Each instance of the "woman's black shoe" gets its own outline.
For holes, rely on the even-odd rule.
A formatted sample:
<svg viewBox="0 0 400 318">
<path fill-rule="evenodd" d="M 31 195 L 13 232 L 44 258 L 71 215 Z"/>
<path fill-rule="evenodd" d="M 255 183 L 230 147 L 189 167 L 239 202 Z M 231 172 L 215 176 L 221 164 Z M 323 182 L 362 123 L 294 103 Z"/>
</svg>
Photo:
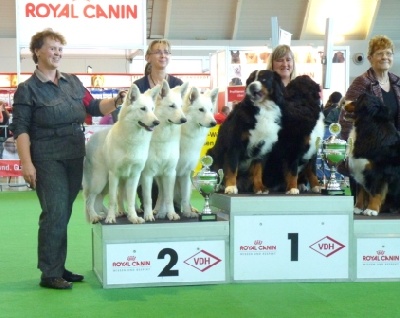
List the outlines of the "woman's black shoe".
<svg viewBox="0 0 400 318">
<path fill-rule="evenodd" d="M 55 289 L 72 289 L 72 283 L 71 283 L 60 277 L 51 277 L 47 278 L 42 278 L 40 282 L 40 286 L 43 287 Z"/>
<path fill-rule="evenodd" d="M 63 274 L 62 278 L 68 282 L 79 282 L 83 281 L 84 277 L 83 275 L 75 274 L 67 270 L 65 270 Z"/>
</svg>

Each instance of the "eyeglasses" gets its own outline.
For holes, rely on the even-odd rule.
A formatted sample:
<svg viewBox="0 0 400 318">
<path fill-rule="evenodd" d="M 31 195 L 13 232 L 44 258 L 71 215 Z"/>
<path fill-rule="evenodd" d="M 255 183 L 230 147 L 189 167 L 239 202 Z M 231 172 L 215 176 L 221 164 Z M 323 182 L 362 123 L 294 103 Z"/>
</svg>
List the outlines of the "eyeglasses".
<svg viewBox="0 0 400 318">
<path fill-rule="evenodd" d="M 376 55 L 374 56 L 381 58 L 385 56 L 388 56 L 386 57 L 390 58 L 394 55 L 393 54 L 392 52 L 377 52 L 373 54 Z"/>
<path fill-rule="evenodd" d="M 162 50 L 157 50 L 148 54 L 160 55 L 158 56 L 164 55 L 168 56 L 169 55 L 172 53 L 166 50 L 160 51 Z"/>
</svg>

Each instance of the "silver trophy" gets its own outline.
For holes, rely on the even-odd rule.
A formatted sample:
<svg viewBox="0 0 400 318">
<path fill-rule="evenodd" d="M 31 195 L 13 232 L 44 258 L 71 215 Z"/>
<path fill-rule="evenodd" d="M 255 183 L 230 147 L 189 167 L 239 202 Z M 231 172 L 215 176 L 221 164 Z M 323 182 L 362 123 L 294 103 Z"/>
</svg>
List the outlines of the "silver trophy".
<svg viewBox="0 0 400 318">
<path fill-rule="evenodd" d="M 204 207 L 202 211 L 199 216 L 199 221 L 216 221 L 218 216 L 214 213 L 212 213 L 209 203 L 210 196 L 218 190 L 221 183 L 223 179 L 223 172 L 221 168 L 216 172 L 210 171 L 210 166 L 212 165 L 213 161 L 212 157 L 208 156 L 204 156 L 200 161 L 203 167 L 195 177 L 193 170 L 191 173 L 191 181 L 194 186 L 205 199 Z"/>
<path fill-rule="evenodd" d="M 337 137 L 341 130 L 340 124 L 336 123 L 332 123 L 329 127 L 329 131 L 332 135 L 322 142 L 322 146 L 321 157 L 327 164 L 330 169 L 330 176 L 328 181 L 325 186 L 325 189 L 321 189 L 321 193 L 325 194 L 336 195 L 344 195 L 344 191 L 341 186 L 336 177 L 337 170 L 337 166 L 345 160 L 347 156 L 346 150 L 347 148 L 347 142 Z"/>
</svg>

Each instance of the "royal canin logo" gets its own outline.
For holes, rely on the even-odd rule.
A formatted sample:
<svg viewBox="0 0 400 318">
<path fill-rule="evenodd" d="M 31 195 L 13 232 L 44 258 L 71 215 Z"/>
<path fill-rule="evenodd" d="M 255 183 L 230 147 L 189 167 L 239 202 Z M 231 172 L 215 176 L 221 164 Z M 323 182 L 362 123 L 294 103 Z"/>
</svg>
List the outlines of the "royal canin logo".
<svg viewBox="0 0 400 318">
<path fill-rule="evenodd" d="M 200 251 L 183 262 L 185 263 L 185 264 L 193 267 L 202 272 L 203 272 L 220 263 L 222 261 L 218 257 L 204 250 L 200 250 Z"/>
<path fill-rule="evenodd" d="M 386 262 L 387 263 L 398 264 L 400 261 L 400 255 L 386 255 L 386 251 L 382 250 L 377 250 L 375 255 L 364 255 L 362 256 L 362 260 L 364 264 L 379 263 L 377 262 L 382 263 Z"/>
<path fill-rule="evenodd" d="M 138 6 L 136 5 L 125 4 L 121 3 L 103 5 L 98 3 L 97 4 L 93 4 L 88 1 L 84 1 L 80 3 L 73 1 L 69 4 L 64 1 L 57 3 L 58 2 L 45 3 L 27 3 L 25 6 L 25 18 L 46 18 L 50 17 L 57 18 L 70 18 L 107 19 L 137 19 L 138 13 Z"/>
<path fill-rule="evenodd" d="M 254 245 L 262 245 L 262 242 L 264 241 L 260 240 L 255 240 L 254 243 Z"/>
<path fill-rule="evenodd" d="M 327 236 L 309 246 L 312 249 L 318 253 L 326 257 L 329 257 L 344 248 L 346 246 L 341 243 L 328 236 Z"/>
</svg>

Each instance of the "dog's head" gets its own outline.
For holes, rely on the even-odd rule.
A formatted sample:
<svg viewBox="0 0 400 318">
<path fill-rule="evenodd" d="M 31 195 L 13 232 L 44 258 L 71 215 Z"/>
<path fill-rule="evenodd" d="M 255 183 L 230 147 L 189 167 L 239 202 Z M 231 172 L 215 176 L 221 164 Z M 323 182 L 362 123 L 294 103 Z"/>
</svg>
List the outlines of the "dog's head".
<svg viewBox="0 0 400 318">
<path fill-rule="evenodd" d="M 311 103 L 320 105 L 321 95 L 320 97 L 321 90 L 320 86 L 313 80 L 312 80 L 310 76 L 306 75 L 297 76 L 297 77 L 290 81 L 285 90 L 285 96 L 286 100 L 300 100 L 298 99 L 306 100 Z"/>
<path fill-rule="evenodd" d="M 231 62 L 235 64 L 239 64 L 240 62 L 240 53 L 239 51 L 235 51 L 231 50 L 230 53 L 231 51 Z"/>
<path fill-rule="evenodd" d="M 211 90 L 207 89 L 202 95 L 197 87 L 192 87 L 186 95 L 184 99 L 183 107 L 183 111 L 188 121 L 188 123 L 192 123 L 199 126 L 209 128 L 214 127 L 217 123 L 214 117 L 214 112 L 216 104 L 218 97 L 218 87 Z"/>
<path fill-rule="evenodd" d="M 356 123 L 362 120 L 374 120 L 375 122 L 384 121 L 392 121 L 393 119 L 388 108 L 379 97 L 368 93 L 363 93 L 354 101 L 347 103 L 344 108 L 348 112 L 353 114 L 354 119 Z"/>
<path fill-rule="evenodd" d="M 252 72 L 246 81 L 246 96 L 252 100 L 256 106 L 262 105 L 269 101 L 274 101 L 278 105 L 282 105 L 284 101 L 283 96 L 284 86 L 281 79 L 280 75 L 278 73 L 268 70 L 258 70 Z"/>
<path fill-rule="evenodd" d="M 187 91 L 190 82 L 184 82 L 181 86 L 177 86 L 171 89 L 167 81 L 164 79 L 160 93 L 156 101 L 156 108 L 155 112 L 160 121 L 172 124 L 184 124 L 187 120 L 182 110 L 183 99 Z"/>
<path fill-rule="evenodd" d="M 160 92 L 161 88 L 159 85 L 147 91 L 143 94 L 141 94 L 139 89 L 136 84 L 132 84 L 125 97 L 118 116 L 118 123 L 128 122 L 129 123 L 136 124 L 145 129 L 151 131 L 160 123 L 154 112 L 156 99 Z"/>
</svg>

